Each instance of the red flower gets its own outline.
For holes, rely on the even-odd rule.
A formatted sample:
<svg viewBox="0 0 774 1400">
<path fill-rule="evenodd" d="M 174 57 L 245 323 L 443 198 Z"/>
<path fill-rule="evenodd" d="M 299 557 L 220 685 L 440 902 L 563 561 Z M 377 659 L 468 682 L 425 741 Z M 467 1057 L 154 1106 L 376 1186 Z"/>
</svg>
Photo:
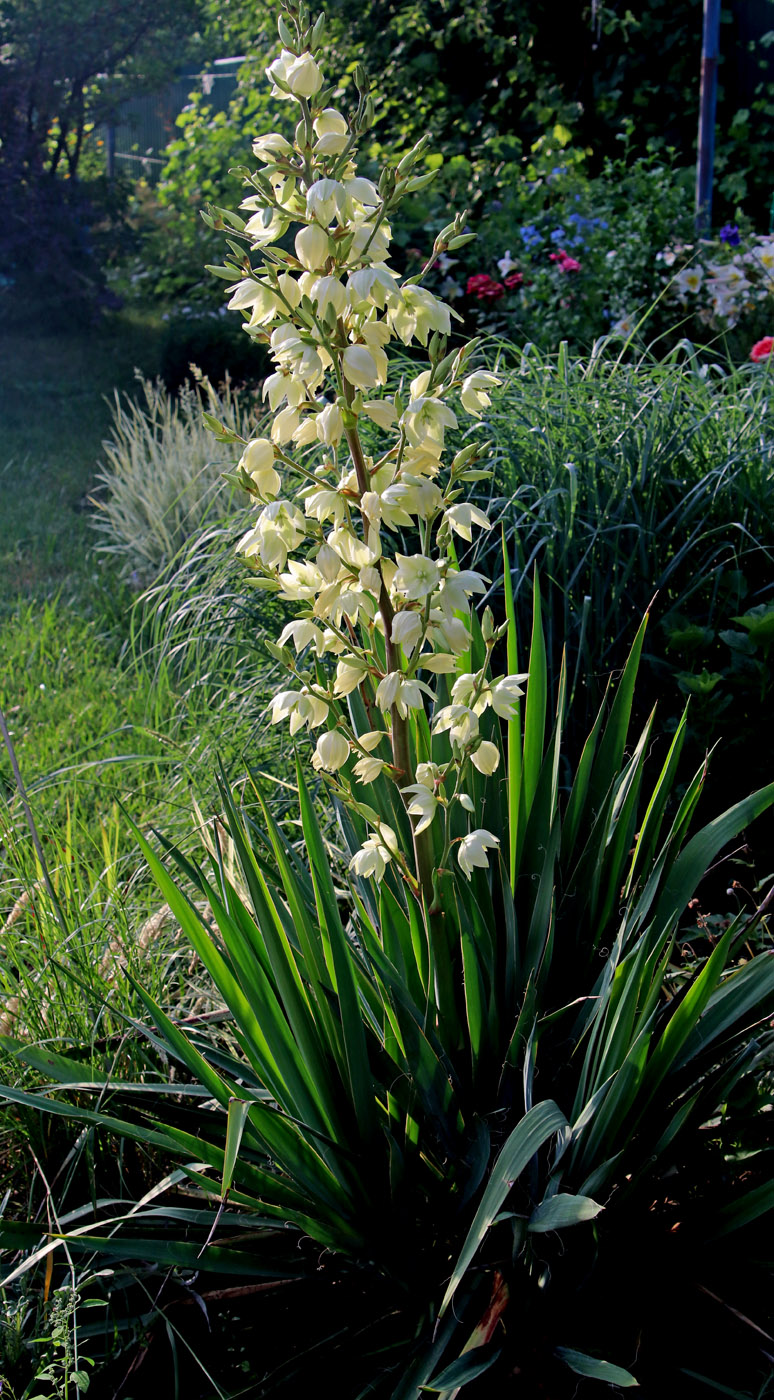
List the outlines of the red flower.
<svg viewBox="0 0 774 1400">
<path fill-rule="evenodd" d="M 505 287 L 512 289 L 516 288 L 523 283 L 523 275 L 519 272 L 514 272 L 505 278 Z"/>
<path fill-rule="evenodd" d="M 770 357 L 774 349 L 774 337 L 768 335 L 753 345 L 750 354 L 750 359 L 757 363 Z"/>
<path fill-rule="evenodd" d="M 468 278 L 466 290 L 468 295 L 475 295 L 478 300 L 495 300 L 504 295 L 505 289 L 502 284 L 496 282 L 487 274 L 481 273 Z"/>
</svg>

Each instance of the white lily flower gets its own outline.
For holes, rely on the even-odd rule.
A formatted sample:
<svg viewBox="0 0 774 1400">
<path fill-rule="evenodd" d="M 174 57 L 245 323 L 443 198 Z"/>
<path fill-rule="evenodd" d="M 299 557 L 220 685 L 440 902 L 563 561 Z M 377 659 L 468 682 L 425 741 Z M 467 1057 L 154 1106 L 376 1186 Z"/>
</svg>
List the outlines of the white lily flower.
<svg viewBox="0 0 774 1400">
<path fill-rule="evenodd" d="M 491 833 L 484 829 L 477 829 L 461 840 L 458 846 L 457 855 L 459 865 L 466 877 L 470 880 L 474 867 L 488 869 L 488 863 L 487 850 L 496 849 L 500 844 L 499 839 Z"/>
<path fill-rule="evenodd" d="M 348 760 L 350 751 L 349 743 L 342 733 L 334 729 L 326 731 L 317 741 L 315 752 L 311 760 L 314 768 L 318 770 L 337 771 Z"/>
<path fill-rule="evenodd" d="M 259 247 L 266 246 L 280 239 L 288 229 L 290 220 L 287 216 L 266 206 L 252 216 L 245 225 L 244 232 L 252 241 L 253 245 Z"/>
</svg>

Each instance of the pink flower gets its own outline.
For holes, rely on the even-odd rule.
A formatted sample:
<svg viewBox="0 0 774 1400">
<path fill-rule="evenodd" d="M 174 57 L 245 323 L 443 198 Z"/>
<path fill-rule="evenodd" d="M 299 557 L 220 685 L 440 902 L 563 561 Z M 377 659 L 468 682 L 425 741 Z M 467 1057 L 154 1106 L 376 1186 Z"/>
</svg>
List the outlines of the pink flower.
<svg viewBox="0 0 774 1400">
<path fill-rule="evenodd" d="M 509 289 L 514 289 L 520 286 L 523 282 L 523 274 L 519 272 L 514 272 L 505 278 L 505 287 Z"/>
<path fill-rule="evenodd" d="M 466 290 L 468 295 L 475 295 L 478 300 L 482 301 L 497 300 L 505 294 L 505 287 L 500 283 L 496 282 L 487 274 L 481 273 L 468 278 Z"/>
<path fill-rule="evenodd" d="M 768 335 L 753 345 L 750 354 L 750 359 L 756 363 L 769 358 L 774 350 L 774 337 Z"/>
<path fill-rule="evenodd" d="M 581 265 L 579 261 L 569 255 L 564 249 L 560 248 L 557 252 L 549 254 L 549 260 L 558 263 L 562 272 L 576 272 L 581 269 Z"/>
</svg>

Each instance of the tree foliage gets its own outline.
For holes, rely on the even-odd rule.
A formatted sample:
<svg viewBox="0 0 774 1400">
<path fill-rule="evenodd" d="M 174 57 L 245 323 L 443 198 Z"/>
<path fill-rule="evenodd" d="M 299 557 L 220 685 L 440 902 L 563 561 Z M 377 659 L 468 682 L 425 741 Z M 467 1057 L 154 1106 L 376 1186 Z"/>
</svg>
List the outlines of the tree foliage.
<svg viewBox="0 0 774 1400">
<path fill-rule="evenodd" d="M 2 235 L 3 260 L 11 278 L 25 293 L 37 278 L 55 275 L 67 303 L 84 299 L 98 284 L 88 232 L 93 218 L 85 192 L 76 185 L 89 127 L 107 116 L 124 95 L 158 85 L 179 60 L 181 43 L 199 14 L 186 0 L 111 0 L 95 6 L 91 0 L 0 0 L 0 193 L 6 213 Z"/>
</svg>

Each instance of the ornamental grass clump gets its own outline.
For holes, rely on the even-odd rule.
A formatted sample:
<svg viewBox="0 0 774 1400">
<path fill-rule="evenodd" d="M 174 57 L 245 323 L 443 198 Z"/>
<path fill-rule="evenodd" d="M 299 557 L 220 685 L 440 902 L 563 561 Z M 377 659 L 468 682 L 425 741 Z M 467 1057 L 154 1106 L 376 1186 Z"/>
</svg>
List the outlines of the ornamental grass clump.
<svg viewBox="0 0 774 1400">
<path fill-rule="evenodd" d="M 588 1382 L 663 1384 L 666 1346 L 684 1367 L 696 1357 L 663 1335 L 664 1289 L 676 1308 L 686 1268 L 710 1297 L 731 1276 L 728 1238 L 768 1218 L 774 1199 L 756 1137 L 772 1096 L 759 1071 L 771 1062 L 774 961 L 750 942 L 769 906 L 741 912 L 682 970 L 675 951 L 687 905 L 726 845 L 774 802 L 772 783 L 691 835 L 707 765 L 679 792 L 676 784 L 686 716 L 660 752 L 652 714 L 638 732 L 631 711 L 647 620 L 642 621 L 613 694 L 606 694 L 579 757 L 565 747 L 568 682 L 563 668 L 551 699 L 537 579 L 527 668 L 520 668 L 508 544 L 502 543 L 502 622 L 473 608 L 489 581 L 459 563 L 455 545 L 489 529 L 486 513 L 463 494 L 490 473 L 485 446 L 445 450 L 464 413 L 475 419 L 499 384 L 493 372 L 476 369 L 470 344 L 449 350 L 450 312 L 415 279 L 402 281 L 388 265 L 389 219 L 403 198 L 421 183 L 421 144 L 373 183 L 356 176 L 352 158 L 373 114 L 367 76 L 356 70 L 357 107 L 347 117 L 333 106 L 318 60 L 323 24 L 287 0 L 278 24 L 284 52 L 268 71 L 276 93 L 298 116 L 293 142 L 278 131 L 259 139 L 242 215 L 210 210 L 207 218 L 237 235 L 221 274 L 251 336 L 269 343 L 276 365 L 264 388 L 275 416 L 268 435 L 246 439 L 212 425 L 242 451 L 235 479 L 255 499 L 256 517 L 238 545 L 255 584 L 296 607 L 271 649 L 289 676 L 269 708 L 295 741 L 299 824 L 282 822 L 258 785 L 221 786 L 223 814 L 200 865 L 166 844 L 178 881 L 142 835 L 139 842 L 163 896 L 228 1008 L 228 1042 L 182 1024 L 137 984 L 154 1027 L 150 1037 L 182 1070 L 179 1095 L 83 1073 L 76 1057 L 50 1059 L 53 1080 L 100 1093 L 96 1108 L 6 1087 L 5 1098 L 172 1157 L 179 1167 L 132 1207 L 104 1199 L 79 1228 L 42 1237 L 39 1224 L 0 1223 L 0 1242 L 20 1252 L 6 1286 L 62 1245 L 80 1260 L 128 1257 L 288 1285 L 291 1327 L 263 1330 L 247 1393 L 298 1395 L 327 1379 L 346 1400 L 503 1393 L 573 1395 Z M 429 360 L 401 390 L 385 393 L 388 345 L 423 345 Z M 439 234 L 427 264 L 465 237 L 456 218 Z M 339 823 L 334 852 L 317 814 L 327 795 Z M 662 1282 L 655 1314 L 643 1283 L 657 1264 Z M 158 1195 L 185 1187 L 183 1205 L 159 1206 Z"/>
</svg>

